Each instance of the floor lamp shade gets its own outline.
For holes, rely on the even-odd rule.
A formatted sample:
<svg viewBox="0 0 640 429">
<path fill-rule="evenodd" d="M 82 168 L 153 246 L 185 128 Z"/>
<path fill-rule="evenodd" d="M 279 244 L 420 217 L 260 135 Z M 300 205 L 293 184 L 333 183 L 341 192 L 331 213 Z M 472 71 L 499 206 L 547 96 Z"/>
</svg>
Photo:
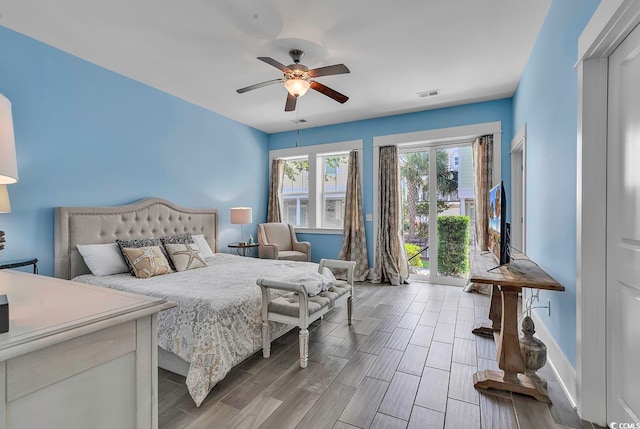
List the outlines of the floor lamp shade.
<svg viewBox="0 0 640 429">
<path fill-rule="evenodd" d="M 252 224 L 252 208 L 248 207 L 237 207 L 235 208 L 231 208 L 230 210 L 231 224 Z"/>
<path fill-rule="evenodd" d="M 7 98 L 0 94 L 0 184 L 10 184 L 18 181 L 18 176 L 13 125 L 11 103 Z"/>
<path fill-rule="evenodd" d="M 11 212 L 11 207 L 8 193 L 7 186 L 5 185 L 0 185 L 0 213 L 7 213 Z"/>
</svg>

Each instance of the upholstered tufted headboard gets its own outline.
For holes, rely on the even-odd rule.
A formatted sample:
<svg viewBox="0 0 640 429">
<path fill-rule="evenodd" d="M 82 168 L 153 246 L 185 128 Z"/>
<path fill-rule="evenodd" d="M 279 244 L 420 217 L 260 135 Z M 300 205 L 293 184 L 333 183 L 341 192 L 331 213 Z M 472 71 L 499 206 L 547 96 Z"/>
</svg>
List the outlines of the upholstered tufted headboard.
<svg viewBox="0 0 640 429">
<path fill-rule="evenodd" d="M 203 234 L 212 249 L 217 253 L 217 209 L 188 209 L 177 206 L 163 199 L 149 198 L 129 205 L 110 207 L 58 207 L 55 212 L 55 277 L 70 279 L 82 274 L 90 273 L 77 249 L 76 244 L 96 244 L 113 243 L 117 239 L 131 239 L 155 237 L 159 238 L 180 233 Z"/>
</svg>

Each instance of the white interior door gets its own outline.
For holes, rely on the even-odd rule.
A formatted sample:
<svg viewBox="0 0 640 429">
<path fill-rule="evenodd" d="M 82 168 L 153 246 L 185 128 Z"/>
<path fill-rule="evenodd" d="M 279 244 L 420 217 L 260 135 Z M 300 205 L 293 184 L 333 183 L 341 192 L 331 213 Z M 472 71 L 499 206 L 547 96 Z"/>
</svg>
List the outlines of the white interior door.
<svg viewBox="0 0 640 429">
<path fill-rule="evenodd" d="M 640 370 L 637 365 L 640 355 L 640 54 L 640 26 L 633 31 L 609 58 L 609 100 L 607 172 L 607 385 L 607 419 L 609 423 L 640 423 Z"/>
</svg>

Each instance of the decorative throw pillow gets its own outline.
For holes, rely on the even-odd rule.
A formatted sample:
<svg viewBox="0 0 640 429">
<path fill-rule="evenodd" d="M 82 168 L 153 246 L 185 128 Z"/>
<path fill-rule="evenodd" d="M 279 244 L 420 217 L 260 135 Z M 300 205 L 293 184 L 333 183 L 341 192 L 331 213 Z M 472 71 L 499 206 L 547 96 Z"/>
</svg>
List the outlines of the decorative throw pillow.
<svg viewBox="0 0 640 429">
<path fill-rule="evenodd" d="M 163 252 L 167 258 L 171 267 L 173 271 L 178 271 L 175 266 L 173 260 L 172 260 L 166 247 L 167 244 L 190 244 L 194 243 L 194 240 L 189 232 L 184 234 L 178 234 L 161 238 L 159 239 L 162 243 L 163 247 Z"/>
<path fill-rule="evenodd" d="M 195 242 L 191 234 L 186 233 L 184 234 L 178 234 L 161 238 L 160 239 L 164 245 L 169 244 L 191 244 Z"/>
<path fill-rule="evenodd" d="M 172 271 L 167 260 L 162 251 L 160 246 L 147 246 L 149 247 L 126 248 L 122 249 L 124 255 L 133 268 L 134 274 L 137 278 L 148 278 L 165 274 L 171 273 Z"/>
<path fill-rule="evenodd" d="M 103 276 L 128 272 L 129 268 L 117 243 L 109 243 L 107 244 L 99 244 L 77 245 L 78 250 L 83 258 L 86 265 L 95 276 Z"/>
<path fill-rule="evenodd" d="M 203 234 L 198 234 L 191 237 L 194 239 L 195 244 L 197 244 L 200 249 L 200 253 L 203 258 L 207 259 L 207 258 L 215 256 L 215 255 L 211 249 Z"/>
<path fill-rule="evenodd" d="M 125 248 L 138 248 L 143 247 L 158 246 L 163 254 L 168 261 L 169 257 L 160 239 L 152 238 L 146 238 L 144 239 L 120 240 L 116 240 L 116 242 L 120 248 L 121 251 L 129 268 L 130 273 L 135 276 L 134 270 L 132 265 L 127 258 L 124 251 Z"/>
<path fill-rule="evenodd" d="M 208 265 L 206 261 L 201 255 L 199 247 L 195 244 L 164 244 L 177 271 L 184 271 L 192 269 L 204 267 Z"/>
</svg>

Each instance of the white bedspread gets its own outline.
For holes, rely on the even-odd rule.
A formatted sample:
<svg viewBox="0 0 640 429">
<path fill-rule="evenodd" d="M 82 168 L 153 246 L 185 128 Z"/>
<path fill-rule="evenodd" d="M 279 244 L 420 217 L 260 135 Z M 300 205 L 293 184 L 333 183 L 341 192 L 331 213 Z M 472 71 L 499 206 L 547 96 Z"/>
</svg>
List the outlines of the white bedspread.
<svg viewBox="0 0 640 429">
<path fill-rule="evenodd" d="M 195 403 L 199 406 L 213 386 L 228 373 L 230 369 L 261 348 L 261 292 L 255 281 L 260 277 L 278 280 L 291 281 L 304 273 L 317 272 L 317 264 L 309 263 L 248 258 L 227 254 L 218 254 L 208 259 L 209 267 L 144 279 L 137 279 L 127 273 L 102 277 L 83 275 L 73 279 L 80 282 L 166 299 L 177 303 L 178 307 L 161 312 L 158 316 L 158 343 L 160 347 L 177 355 L 190 364 L 186 384 Z M 289 330 L 291 326 L 272 323 L 272 334 L 274 338 Z"/>
</svg>

